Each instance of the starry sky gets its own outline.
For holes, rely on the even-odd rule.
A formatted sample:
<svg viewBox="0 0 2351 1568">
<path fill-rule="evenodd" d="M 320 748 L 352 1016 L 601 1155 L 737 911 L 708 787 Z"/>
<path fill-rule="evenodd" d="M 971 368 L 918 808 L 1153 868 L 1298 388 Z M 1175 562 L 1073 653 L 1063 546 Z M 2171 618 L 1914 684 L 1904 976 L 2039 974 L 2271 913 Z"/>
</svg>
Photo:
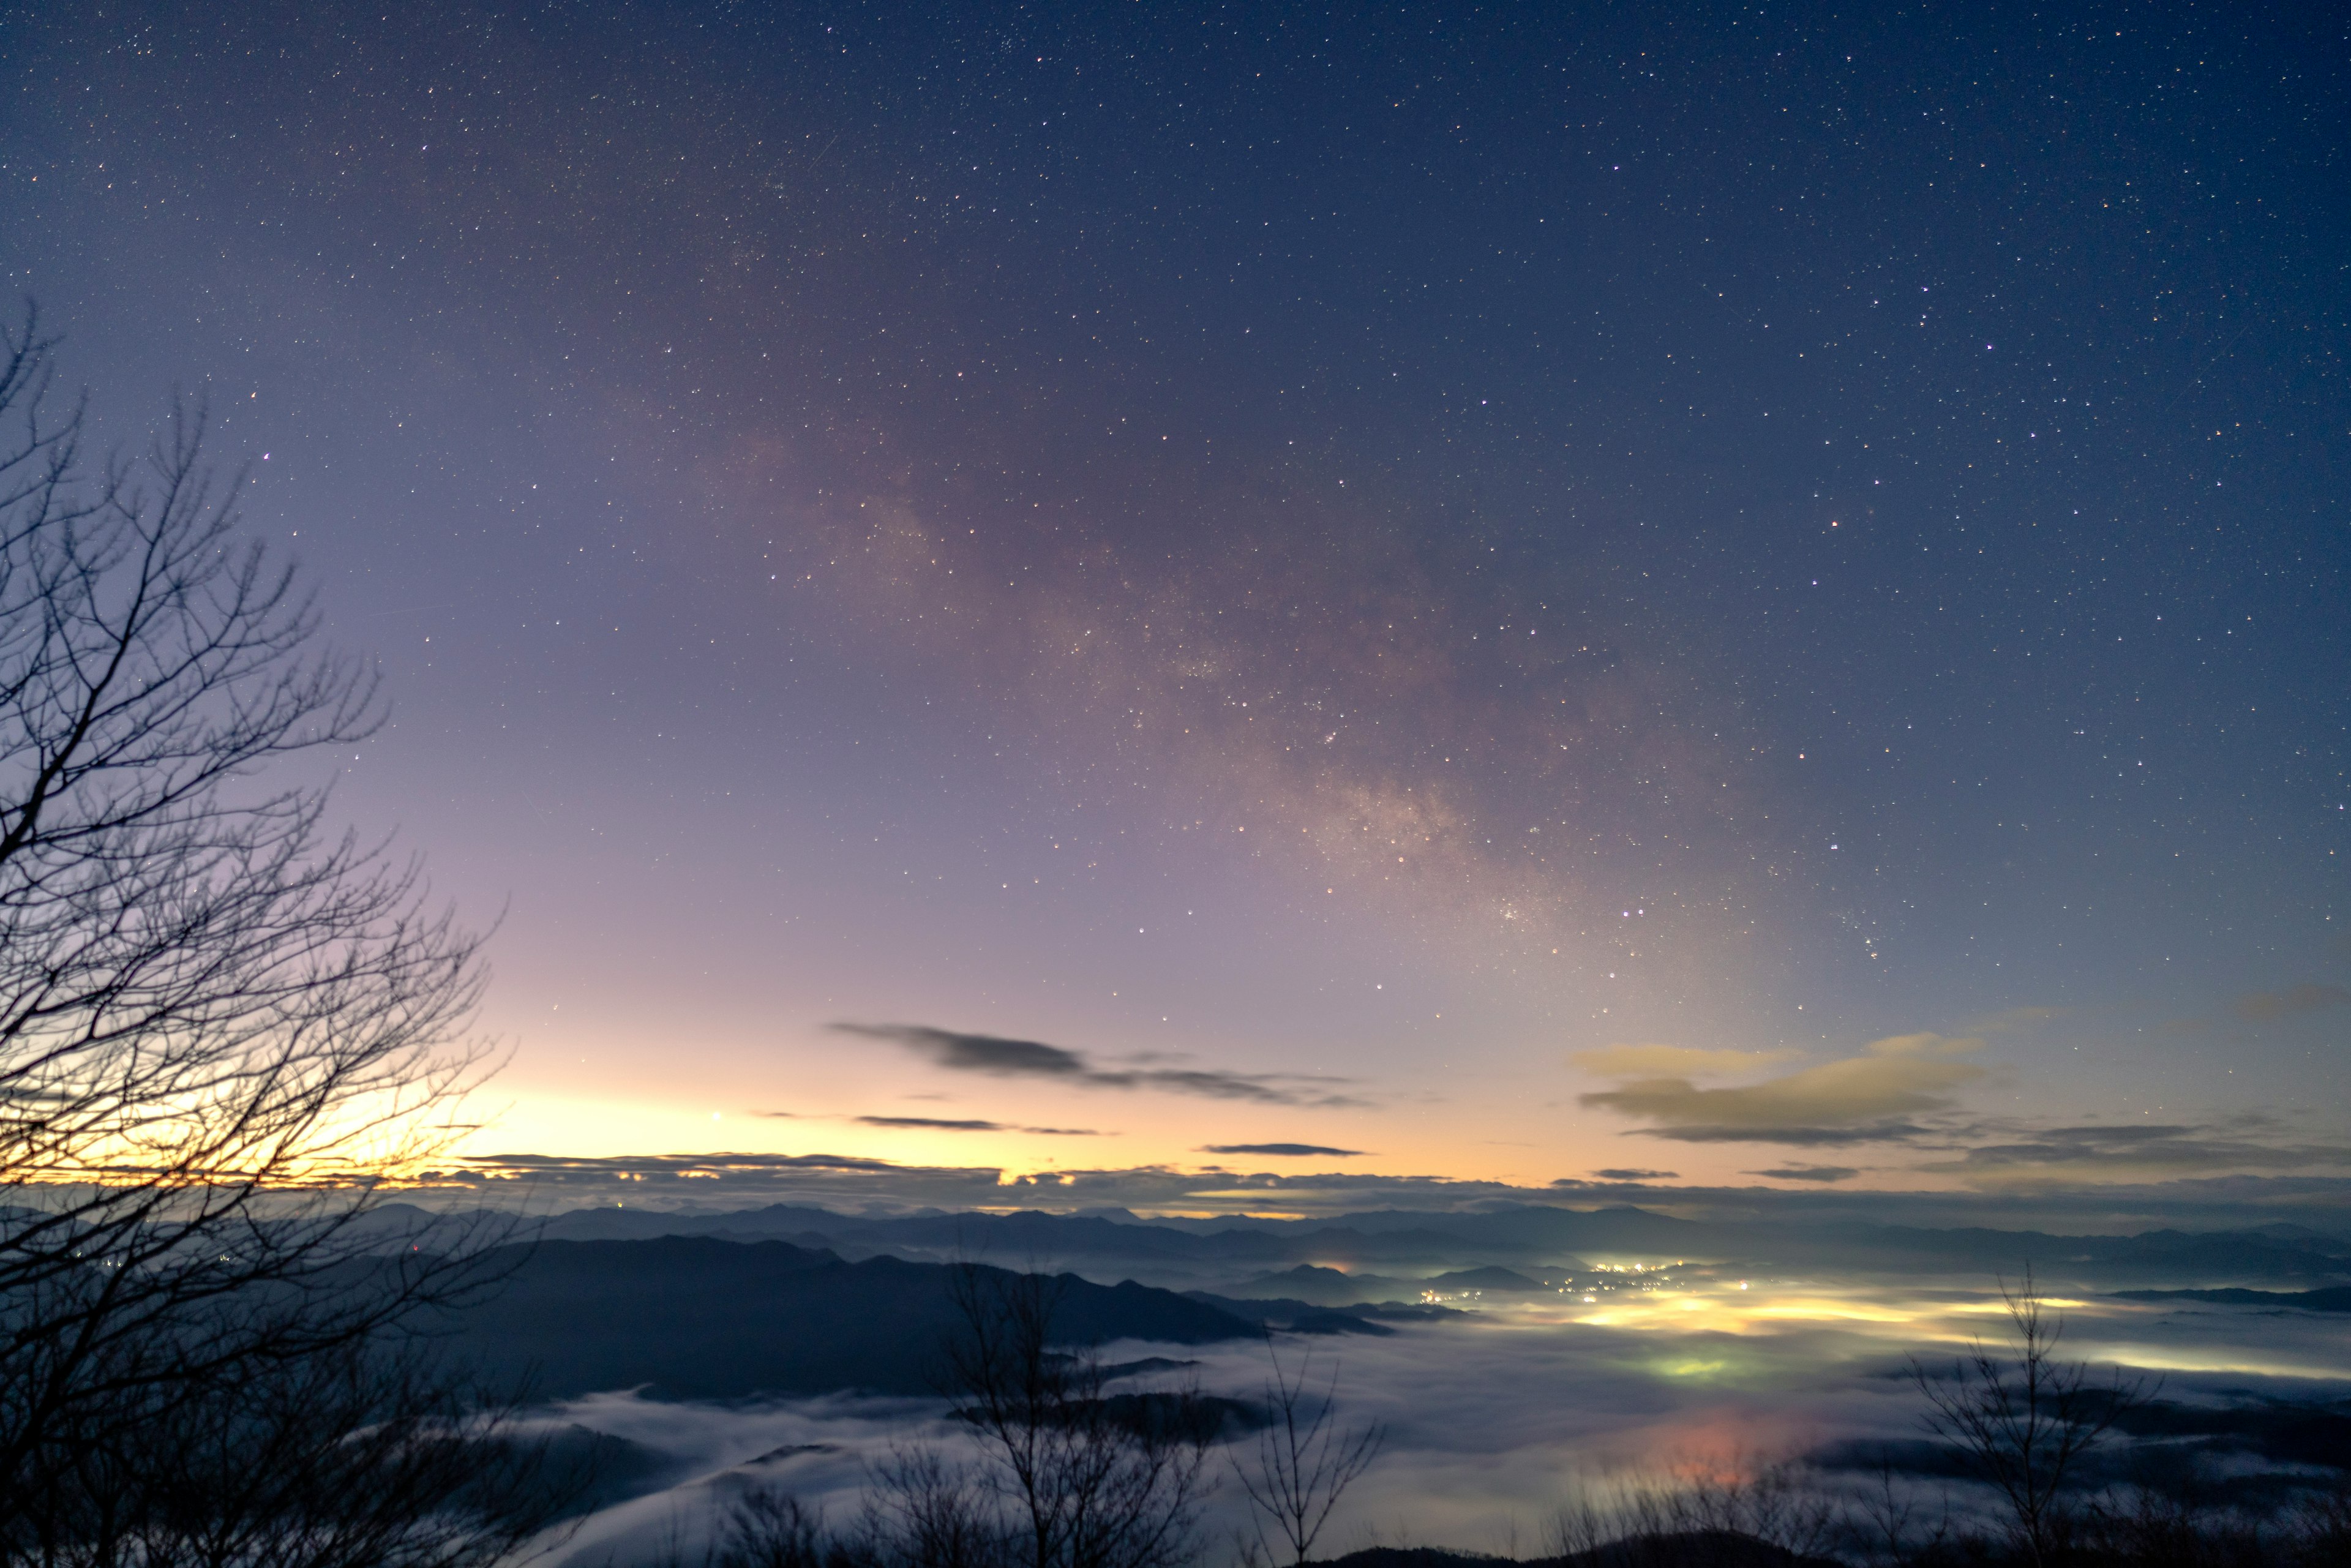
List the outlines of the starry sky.
<svg viewBox="0 0 2351 1568">
<path fill-rule="evenodd" d="M 2346 26 L 2323 6 L 1522 5 L 262 4 L 13 5 L 0 48 L 0 281 L 37 304 L 103 440 L 136 447 L 183 386 L 208 398 L 220 457 L 252 465 L 246 521 L 310 570 L 337 642 L 382 662 L 397 722 L 334 767 L 342 812 L 429 855 L 437 884 L 496 934 L 486 1029 L 511 1053 L 470 1147 L 481 1170 L 853 1175 L 872 1202 L 1018 1183 L 1022 1199 L 1211 1208 L 1403 1182 L 1435 1192 L 2137 1188 L 2351 1198 L 2351 776 Z"/>
</svg>

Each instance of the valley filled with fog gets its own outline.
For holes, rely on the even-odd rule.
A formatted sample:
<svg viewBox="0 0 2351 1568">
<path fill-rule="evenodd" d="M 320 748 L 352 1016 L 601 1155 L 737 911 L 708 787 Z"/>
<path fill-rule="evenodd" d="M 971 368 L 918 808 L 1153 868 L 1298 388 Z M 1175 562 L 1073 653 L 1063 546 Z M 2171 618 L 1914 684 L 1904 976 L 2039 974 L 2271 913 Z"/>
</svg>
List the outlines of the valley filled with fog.
<svg viewBox="0 0 2351 1568">
<path fill-rule="evenodd" d="M 1475 1215 L 1379 1213 L 1312 1223 L 1111 1221 L 1039 1215 L 857 1218 L 799 1209 L 680 1217 L 590 1209 L 555 1218 L 515 1288 L 529 1300 L 532 1267 L 560 1266 L 584 1334 L 602 1310 L 583 1280 L 605 1277 L 645 1375 L 641 1384 L 575 1390 L 533 1410 L 529 1430 L 601 1448 L 600 1491 L 561 1551 L 578 1565 L 698 1552 L 745 1493 L 785 1491 L 847 1524 L 881 1464 L 915 1448 L 964 1452 L 970 1428 L 918 1382 L 938 1346 L 920 1342 L 919 1312 L 893 1327 L 898 1364 L 913 1375 L 893 1390 L 780 1391 L 657 1354 L 659 1312 L 624 1288 L 637 1249 L 664 1249 L 661 1270 L 787 1267 L 799 1296 L 741 1303 L 777 1339 L 832 1333 L 820 1309 L 792 1307 L 886 1287 L 903 1303 L 959 1260 L 1059 1273 L 1109 1335 L 1092 1346 L 1115 1391 L 1190 1388 L 1236 1402 L 1212 1473 L 1245 1453 L 1272 1355 L 1334 1392 L 1343 1418 L 1384 1427 L 1384 1451 L 1332 1521 L 1323 1556 L 1372 1545 L 1430 1545 L 1523 1557 L 1545 1554 L 1552 1516 L 1581 1497 L 1796 1467 L 1815 1489 L 1858 1491 L 1887 1479 L 1926 1505 L 1969 1514 L 1981 1504 L 1947 1450 L 1928 1439 L 1914 1364 L 1938 1377 L 1978 1338 L 2000 1346 L 2011 1328 L 2001 1287 L 2021 1288 L 2028 1265 L 2044 1309 L 2064 1322 L 2061 1355 L 2141 1382 L 2152 1396 L 2103 1448 L 2084 1483 L 2185 1476 L 2279 1495 L 2339 1467 L 2351 1429 L 2351 1245 L 2294 1227 L 2192 1236 L 2057 1237 L 2022 1231 L 1692 1223 L 1643 1210 L 1529 1208 Z M 1120 1312 L 1177 1311 L 1185 1302 L 1221 1315 L 1182 1318 L 1174 1340 L 1116 1332 Z M 1228 1475 L 1209 1503 L 1212 1531 L 1242 1526 L 1246 1506 Z M 569 1364 L 561 1342 L 508 1348 L 559 1379 Z M 691 1311 L 705 1344 L 722 1285 L 707 1275 Z M 622 1228 L 636 1239 L 560 1239 Z M 2006 1250 L 2012 1265 L 1987 1271 L 1985 1255 Z"/>
</svg>

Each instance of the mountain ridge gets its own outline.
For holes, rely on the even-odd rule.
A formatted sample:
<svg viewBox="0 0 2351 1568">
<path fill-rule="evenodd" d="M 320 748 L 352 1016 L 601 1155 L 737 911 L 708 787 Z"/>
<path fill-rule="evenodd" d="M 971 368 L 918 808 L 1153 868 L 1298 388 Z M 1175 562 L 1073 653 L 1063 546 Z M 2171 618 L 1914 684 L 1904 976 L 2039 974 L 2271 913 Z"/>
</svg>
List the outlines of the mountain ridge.
<svg viewBox="0 0 2351 1568">
<path fill-rule="evenodd" d="M 495 1378 L 530 1380 L 537 1397 L 561 1398 L 606 1390 L 641 1388 L 660 1398 L 705 1399 L 852 1391 L 896 1395 L 930 1395 L 940 1383 L 939 1354 L 961 1322 L 951 1266 L 881 1257 L 858 1261 L 780 1241 L 737 1242 L 705 1237 L 664 1237 L 640 1240 L 539 1241 L 486 1255 L 485 1265 L 499 1274 L 499 1288 L 484 1301 L 445 1312 L 432 1328 Z M 1081 1345 L 1125 1339 L 1192 1345 L 1257 1336 L 1258 1325 L 1215 1306 L 1130 1281 L 1108 1287 L 1066 1273 L 1054 1279 L 1056 1338 Z"/>
</svg>

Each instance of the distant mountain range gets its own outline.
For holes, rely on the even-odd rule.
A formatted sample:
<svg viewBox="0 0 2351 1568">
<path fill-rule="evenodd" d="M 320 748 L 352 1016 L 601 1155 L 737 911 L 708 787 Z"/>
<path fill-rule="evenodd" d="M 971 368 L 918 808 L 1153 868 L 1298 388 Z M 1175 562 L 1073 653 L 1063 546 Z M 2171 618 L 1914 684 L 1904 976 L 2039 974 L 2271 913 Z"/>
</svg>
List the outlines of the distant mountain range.
<svg viewBox="0 0 2351 1568">
<path fill-rule="evenodd" d="M 940 1348 L 957 1321 L 947 1261 L 1062 1273 L 1059 1331 L 1075 1344 L 1130 1339 L 1187 1346 L 1255 1336 L 1268 1328 L 1309 1334 L 1368 1334 L 1537 1291 L 1638 1287 L 1630 1267 L 1583 1261 L 1593 1256 L 1743 1274 L 2014 1276 L 2030 1264 L 2045 1285 L 2238 1305 L 2334 1312 L 2351 1310 L 2351 1244 L 2317 1234 L 2151 1232 L 2129 1237 L 2055 1237 L 2036 1233 L 1851 1226 L 1708 1227 L 1635 1208 L 1520 1208 L 1469 1215 L 1377 1213 L 1307 1226 L 1193 1228 L 1097 1216 L 960 1214 L 874 1218 L 780 1206 L 717 1216 L 601 1208 L 559 1215 L 484 1259 L 503 1287 L 440 1324 L 458 1350 L 506 1379 L 529 1375 L 544 1397 L 635 1387 L 667 1397 L 717 1398 L 856 1389 L 903 1396 L 935 1391 Z M 366 1221 L 387 1253 L 480 1230 L 480 1218 L 389 1205 Z M 2304 1286 L 2294 1292 L 2247 1288 L 2244 1281 Z"/>
<path fill-rule="evenodd" d="M 1017 1270 L 1068 1270 L 1101 1283 L 1119 1281 L 1229 1296 L 1292 1299 L 1327 1307 L 1528 1287 L 1484 1270 L 1500 1270 L 1543 1289 L 1603 1264 L 1699 1262 L 1744 1275 L 2014 1277 L 2029 1265 L 2046 1281 L 2089 1289 L 2321 1288 L 2351 1283 L 2351 1240 L 2287 1224 L 2212 1234 L 2158 1229 L 2128 1236 L 2062 1236 L 1979 1228 L 1941 1229 L 1845 1222 L 1697 1223 L 1631 1206 L 1585 1209 L 1528 1205 L 1473 1213 L 1375 1211 L 1321 1221 L 1145 1220 L 1121 1212 L 1071 1216 L 1039 1212 L 844 1216 L 812 1207 L 779 1205 L 727 1213 L 684 1214 L 612 1207 L 574 1210 L 534 1223 L 544 1241 L 593 1242 L 692 1237 L 743 1242 L 778 1241 L 852 1262 L 883 1257 L 923 1262 L 972 1260 Z M 465 1220 L 390 1204 L 371 1221 L 406 1245 Z"/>
</svg>

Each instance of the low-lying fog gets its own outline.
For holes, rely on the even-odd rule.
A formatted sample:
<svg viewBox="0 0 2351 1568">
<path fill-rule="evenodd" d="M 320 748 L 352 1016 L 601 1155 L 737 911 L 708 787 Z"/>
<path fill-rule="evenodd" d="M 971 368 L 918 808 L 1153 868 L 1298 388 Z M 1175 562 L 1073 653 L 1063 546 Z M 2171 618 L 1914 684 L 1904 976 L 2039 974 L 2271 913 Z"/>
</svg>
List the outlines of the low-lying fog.
<svg viewBox="0 0 2351 1568">
<path fill-rule="evenodd" d="M 1384 1422 L 1390 1438 L 1374 1471 L 1347 1500 L 1317 1556 L 1373 1543 L 1430 1544 L 1531 1556 L 1542 1549 L 1544 1519 L 1582 1480 L 1737 1471 L 1847 1444 L 1917 1441 L 1922 1401 L 1907 1377 L 1907 1357 L 1945 1361 L 1978 1334 L 1996 1342 L 2009 1326 L 1997 1290 L 1819 1281 L 1695 1279 L 1604 1294 L 1463 1299 L 1459 1316 L 1395 1325 L 1391 1335 L 1276 1336 L 1286 1363 L 1311 1356 L 1322 1379 L 1335 1372 L 1344 1418 Z M 698 1551 L 710 1523 L 745 1487 L 779 1486 L 846 1519 L 871 1460 L 898 1445 L 967 1441 L 942 1401 L 834 1397 L 711 1406 L 660 1402 L 614 1391 L 553 1406 L 544 1418 L 623 1437 L 660 1458 L 652 1490 L 603 1509 L 582 1523 L 559 1559 L 577 1567 Z M 2303 1404 L 2351 1397 L 2351 1318 L 2293 1310 L 2051 1293 L 2047 1304 L 2064 1314 L 2067 1354 L 2162 1375 L 2164 1398 L 2189 1406 L 2279 1400 Z M 1104 1348 L 1112 1363 L 1161 1354 L 1190 1364 L 1179 1374 L 1207 1392 L 1253 1397 L 1266 1375 L 1263 1343 L 1176 1348 L 1126 1342 Z M 1218 1532 L 1239 1523 L 1238 1488 L 1218 1493 Z"/>
</svg>

